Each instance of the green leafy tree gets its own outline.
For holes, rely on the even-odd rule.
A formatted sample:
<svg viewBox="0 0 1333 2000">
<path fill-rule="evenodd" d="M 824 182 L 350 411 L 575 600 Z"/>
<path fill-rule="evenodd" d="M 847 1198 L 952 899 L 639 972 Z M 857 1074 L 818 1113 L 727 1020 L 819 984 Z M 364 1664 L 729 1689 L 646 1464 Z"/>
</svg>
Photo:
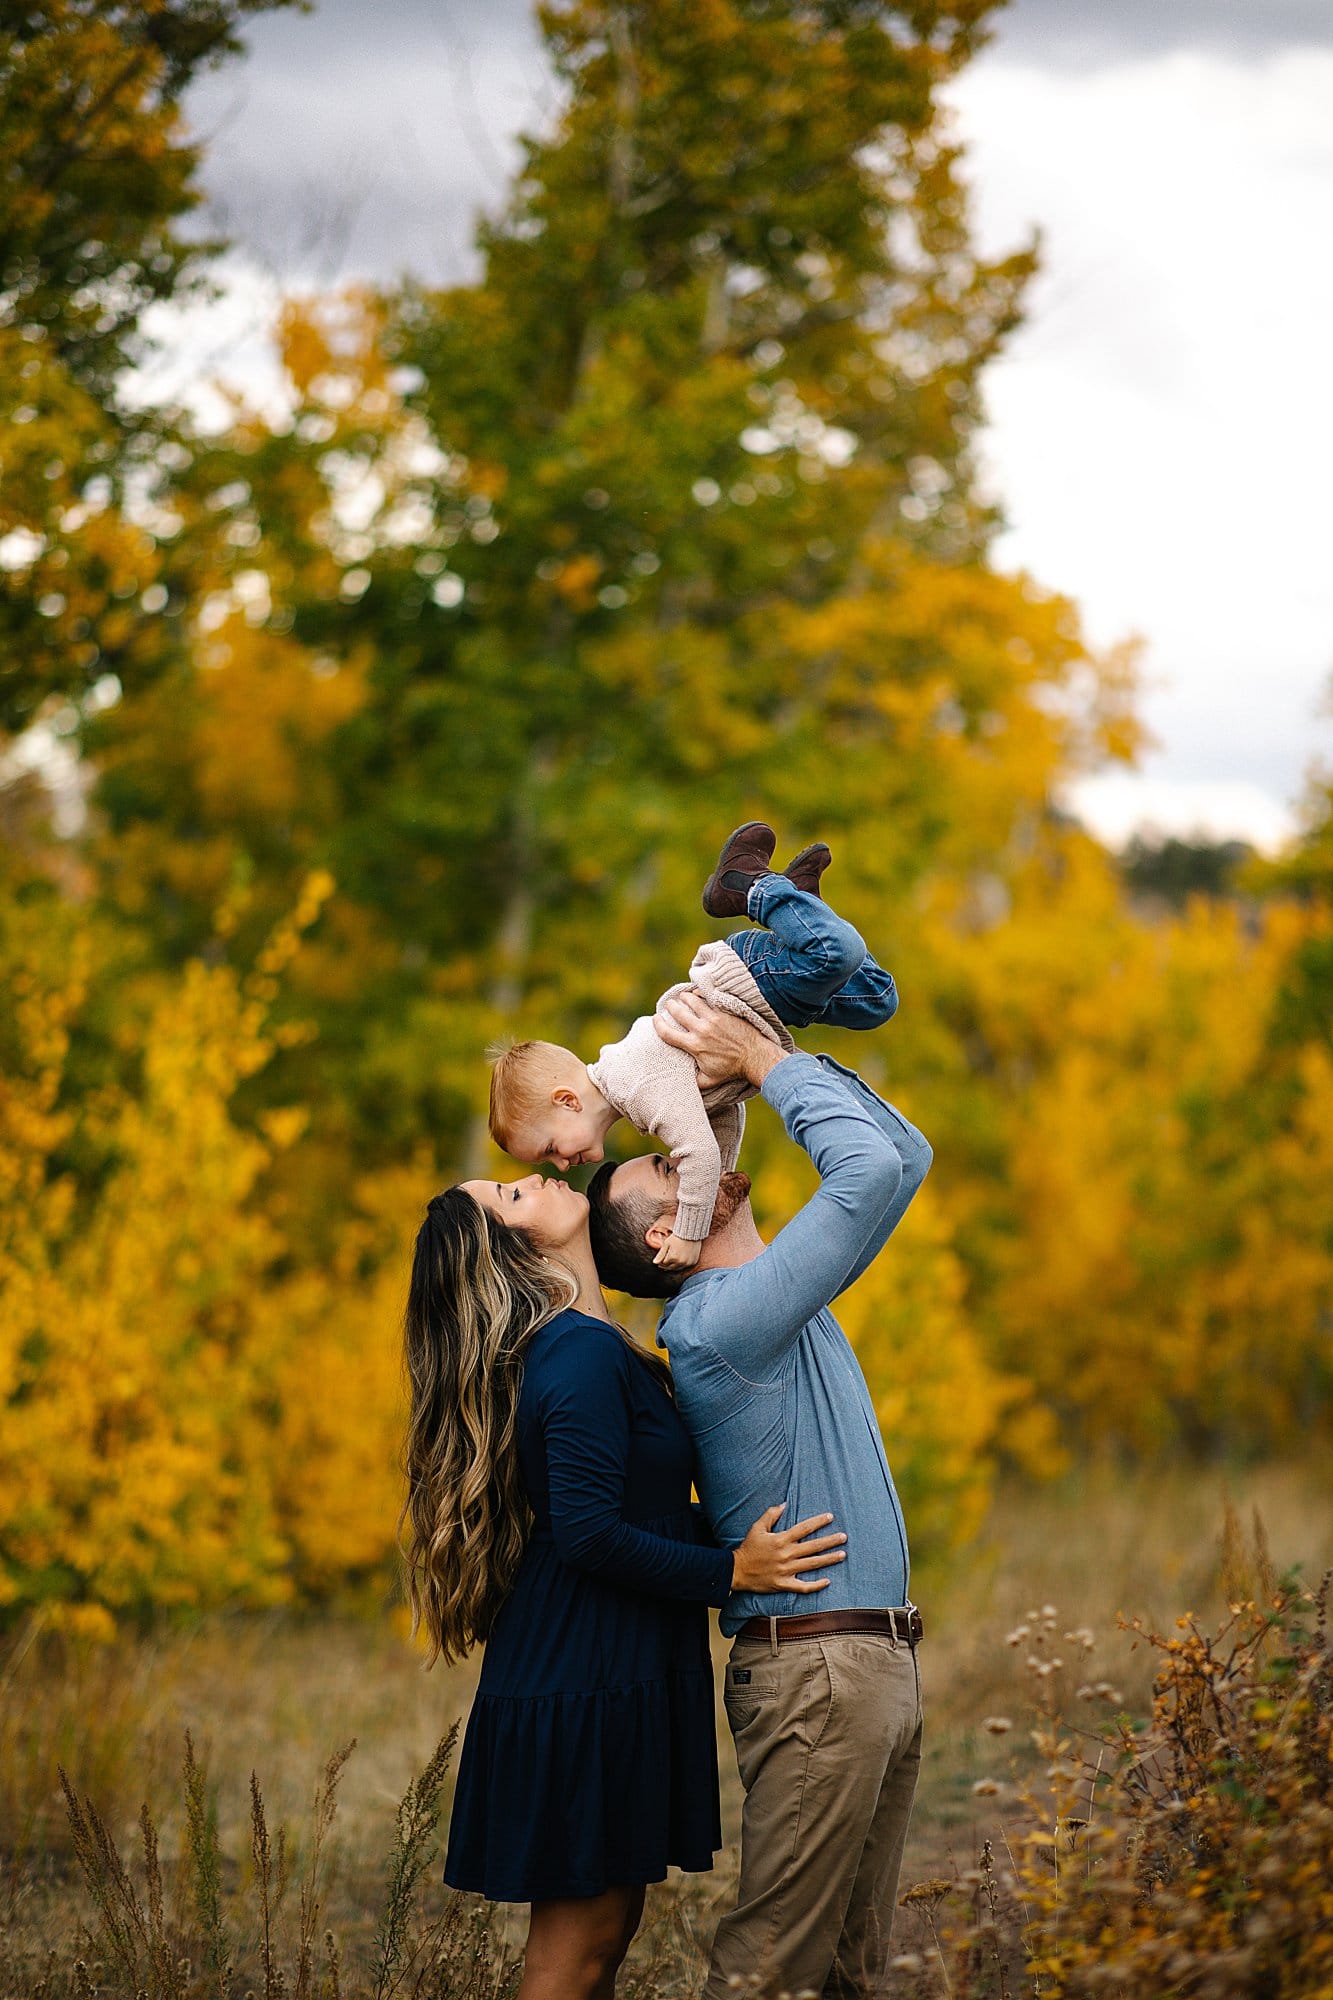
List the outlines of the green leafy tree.
<svg viewBox="0 0 1333 2000">
<path fill-rule="evenodd" d="M 428 1141 L 446 1174 L 485 1160 L 483 1047 L 496 1032 L 542 1031 L 590 1053 L 679 972 L 702 928 L 697 893 L 721 834 L 752 811 L 772 817 L 791 846 L 822 832 L 837 846 L 836 897 L 903 973 L 909 1001 L 890 1047 L 853 1053 L 921 1113 L 947 1111 L 954 1153 L 952 1211 L 927 1218 L 911 1270 L 930 1323 L 904 1325 L 894 1365 L 917 1410 L 945 1408 L 931 1354 L 963 1356 L 975 1393 L 952 1442 L 959 1474 L 940 1501 L 939 1532 L 975 1513 L 996 1421 L 1025 1391 L 988 1373 L 972 1347 L 952 1223 L 1010 1140 L 967 1038 L 984 941 L 975 917 L 1043 867 L 1104 866 L 1047 806 L 1053 783 L 1084 761 L 1133 746 L 1128 662 L 1089 655 L 1069 604 L 989 565 L 996 515 L 978 494 L 972 451 L 984 369 L 1018 319 L 1031 251 L 987 262 L 971 246 L 964 183 L 938 94 L 979 43 L 988 7 L 584 5 L 542 15 L 567 108 L 549 139 L 530 141 L 506 211 L 481 231 L 481 276 L 458 288 L 350 294 L 288 310 L 282 341 L 295 407 L 279 429 L 247 416 L 172 479 L 198 606 L 187 653 L 96 725 L 103 888 L 116 909 L 152 926 L 168 959 L 215 949 L 214 909 L 230 895 L 243 956 L 310 867 L 328 866 L 339 892 L 291 976 L 291 1007 L 319 1023 L 319 1036 L 283 1063 L 282 1087 L 312 1104 L 310 1131 L 274 1168 L 274 1199 L 312 1246 L 336 1237 L 351 1173 Z M 752 1162 L 772 1159 L 774 1133 L 755 1118 Z M 760 1193 L 781 1207 L 790 1177 L 760 1172 Z"/>
<path fill-rule="evenodd" d="M 68 104 L 84 105 L 92 147 L 42 221 L 6 183 L 19 242 L 0 326 L 0 385 L 14 402 L 0 539 L 8 726 L 42 717 L 83 747 L 95 812 L 79 840 L 11 843 L 0 888 L 0 936 L 29 942 L 37 965 L 8 1026 L 10 1176 L 27 1206 L 9 1260 L 13 1424 L 33 1494 L 67 1445 L 62 1379 L 100 1328 L 106 1398 L 122 1396 L 113 1355 L 131 1353 L 146 1453 L 201 1406 L 195 1337 L 220 1325 L 245 1363 L 227 1376 L 263 1501 L 239 1556 L 261 1597 L 282 1561 L 312 1594 L 373 1573 L 389 1531 L 399 1417 L 390 1349 L 407 1239 L 424 1187 L 486 1159 L 484 1044 L 499 1031 L 554 1034 L 589 1054 L 680 972 L 703 928 L 697 896 L 721 835 L 745 815 L 773 818 L 787 850 L 822 833 L 837 851 L 828 889 L 901 978 L 905 1006 L 887 1034 L 838 1048 L 931 1131 L 940 1164 L 887 1259 L 845 1303 L 882 1419 L 928 1542 L 976 1521 L 999 1440 L 1025 1465 L 1056 1463 L 1058 1434 L 1222 1450 L 1281 1440 L 1326 1404 L 1327 1223 L 1317 1197 L 1328 1148 L 1326 811 L 1284 874 L 1239 876 L 1243 900 L 1140 918 L 1110 857 L 1051 803 L 1073 771 L 1135 748 L 1133 654 L 1090 654 L 1068 601 L 993 566 L 996 519 L 973 465 L 985 370 L 1018 319 L 1033 254 L 979 258 L 940 90 L 984 39 L 990 2 L 579 0 L 541 15 L 565 110 L 525 159 L 470 283 L 293 302 L 279 329 L 293 407 L 283 422 L 241 408 L 222 437 L 119 409 L 112 388 L 147 300 L 193 281 L 176 231 L 194 166 L 174 106 L 190 68 L 229 47 L 245 7 L 50 7 L 29 37 L 9 33 L 0 115 L 38 183 Z M 807 1167 L 757 1106 L 747 1151 L 765 1224 L 809 1191 Z M 273 1060 L 224 1059 L 234 1001 Z M 90 1411 L 82 1491 L 117 1495 Z M 60 1589 L 106 1593 L 100 1562 L 60 1559 Z M 291 965 L 271 942 L 303 907 L 313 927 Z M 15 78 L 24 63 L 51 116 L 30 128 Z M 15 1555 L 14 1589 L 29 1594 L 37 1540 Z M 22 817 L 21 786 L 0 794 L 7 833 Z M 148 1561 L 123 1596 L 162 1594 Z M 106 258 L 80 291 L 69 258 Z M 145 1173 L 162 1198 L 136 1227 Z M 30 1532 L 66 1536 L 60 1507 Z"/>
<path fill-rule="evenodd" d="M 163 441 L 161 419 L 134 417 L 117 399 L 118 378 L 147 351 L 141 323 L 148 307 L 202 284 L 212 244 L 185 238 L 178 227 L 196 206 L 199 147 L 184 136 L 180 96 L 199 70 L 238 51 L 240 22 L 289 0 L 38 0 L 0 19 L 0 299 L 0 422 L 5 434 L 0 492 L 0 728 L 25 727 L 52 693 L 80 696 L 104 673 L 130 684 L 160 656 L 165 632 L 151 615 L 166 604 L 155 532 L 170 525 L 149 503 L 154 458 Z M 123 503 L 128 485 L 138 486 L 140 504 L 128 514 Z"/>
<path fill-rule="evenodd" d="M 465 287 L 345 299 L 288 315 L 285 349 L 298 407 L 281 437 L 251 423 L 182 474 L 180 502 L 238 534 L 206 648 L 254 695 L 229 700 L 250 730 L 217 727 L 224 676 L 182 676 L 106 719 L 101 800 L 140 900 L 163 888 L 174 950 L 195 949 L 227 875 L 253 880 L 257 926 L 288 868 L 328 864 L 343 892 L 328 923 L 371 976 L 351 991 L 329 956 L 312 1000 L 325 1031 L 310 1061 L 340 1066 L 329 1101 L 363 1146 L 395 1149 L 426 1129 L 448 1159 L 478 1158 L 479 1049 L 507 1025 L 596 1040 L 674 975 L 700 926 L 696 893 L 719 835 L 746 810 L 772 813 L 786 838 L 856 832 L 839 865 L 840 898 L 865 919 L 900 908 L 936 870 L 988 864 L 1043 811 L 1051 779 L 1085 755 L 1128 740 L 1122 675 L 1084 651 L 1070 607 L 986 566 L 995 517 L 977 495 L 971 451 L 983 369 L 1017 319 L 1031 252 L 987 263 L 971 248 L 959 158 L 948 138 L 938 90 L 977 47 L 989 6 L 592 5 L 542 15 L 568 108 L 550 139 L 531 142 L 505 214 L 482 229 L 483 274 Z M 347 686 L 348 713 L 309 756 L 291 813 L 260 815 L 245 802 L 267 720 L 290 747 L 312 673 Z M 260 665 L 257 629 L 291 639 Z"/>
</svg>

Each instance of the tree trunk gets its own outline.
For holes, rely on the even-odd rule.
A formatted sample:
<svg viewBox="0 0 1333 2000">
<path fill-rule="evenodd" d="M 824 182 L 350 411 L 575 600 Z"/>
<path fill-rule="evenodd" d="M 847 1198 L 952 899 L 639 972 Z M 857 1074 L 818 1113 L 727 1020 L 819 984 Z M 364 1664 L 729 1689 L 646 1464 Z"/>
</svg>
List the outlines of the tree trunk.
<svg viewBox="0 0 1333 2000">
<path fill-rule="evenodd" d="M 494 939 L 492 973 L 485 995 L 486 1009 L 502 1030 L 511 1021 L 522 1001 L 537 902 L 537 862 L 536 839 L 538 794 L 552 772 L 552 758 L 540 748 L 534 752 L 525 781 L 516 796 L 508 843 L 512 870 L 512 883 Z M 479 1108 L 468 1123 L 463 1151 L 463 1178 L 478 1178 L 486 1166 L 490 1144 L 487 1111 Z"/>
</svg>

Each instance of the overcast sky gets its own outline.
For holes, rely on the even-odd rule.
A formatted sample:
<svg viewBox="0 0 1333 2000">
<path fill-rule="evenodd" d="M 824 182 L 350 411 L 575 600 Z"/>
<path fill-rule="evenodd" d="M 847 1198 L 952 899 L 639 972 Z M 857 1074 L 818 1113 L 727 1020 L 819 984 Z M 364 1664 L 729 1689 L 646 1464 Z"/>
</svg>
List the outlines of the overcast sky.
<svg viewBox="0 0 1333 2000">
<path fill-rule="evenodd" d="M 1011 522 L 997 558 L 1077 597 L 1097 641 L 1144 635 L 1149 686 L 1143 709 L 1159 743 L 1137 776 L 1091 779 L 1073 801 L 1109 839 L 1147 821 L 1167 831 L 1238 832 L 1269 846 L 1284 837 L 1312 758 L 1333 756 L 1333 731 L 1319 710 L 1333 671 L 1333 383 L 1333 0 L 1014 0 L 989 48 L 950 92 L 969 160 L 982 247 L 1002 250 L 1041 226 L 1045 261 L 1024 328 L 989 376 L 986 470 Z M 261 20 L 249 29 L 250 57 L 195 89 L 190 112 L 209 145 L 204 177 L 213 214 L 238 244 L 227 305 L 177 331 L 181 368 L 208 363 L 257 386 L 266 375 L 266 319 L 280 285 L 412 272 L 439 282 L 470 273 L 475 212 L 498 201 L 517 158 L 513 135 L 541 124 L 556 100 L 527 4 L 508 0 L 323 0 L 316 13 Z"/>
</svg>

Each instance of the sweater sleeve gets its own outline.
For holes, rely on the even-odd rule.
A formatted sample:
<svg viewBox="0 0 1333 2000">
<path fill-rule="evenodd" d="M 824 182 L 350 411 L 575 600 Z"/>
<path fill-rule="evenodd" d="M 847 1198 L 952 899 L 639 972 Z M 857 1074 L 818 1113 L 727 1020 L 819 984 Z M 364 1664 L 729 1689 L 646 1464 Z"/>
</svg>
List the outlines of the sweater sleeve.
<svg viewBox="0 0 1333 2000">
<path fill-rule="evenodd" d="M 697 1071 L 691 1056 L 663 1041 L 657 1034 L 651 1017 L 641 1017 L 621 1042 L 602 1049 L 596 1062 L 588 1066 L 588 1074 L 605 1096 L 640 1132 L 663 1139 L 679 1172 L 675 1233 L 686 1240 L 703 1240 L 711 1225 L 723 1164 L 719 1144 L 699 1089 Z"/>
<path fill-rule="evenodd" d="M 743 1102 L 737 1101 L 711 1109 L 709 1116 L 714 1136 L 719 1149 L 722 1173 L 727 1173 L 736 1169 L 745 1127 L 745 1108 Z"/>
<path fill-rule="evenodd" d="M 730 1595 L 733 1566 L 732 1552 L 653 1534 L 626 1521 L 623 1508 L 631 1435 L 630 1370 L 638 1365 L 614 1330 L 589 1320 L 564 1330 L 538 1381 L 538 1407 L 546 1456 L 552 1533 L 558 1554 L 566 1564 L 626 1590 L 722 1606 Z"/>
<path fill-rule="evenodd" d="M 717 1201 L 720 1177 L 724 1169 L 719 1140 L 696 1086 L 692 1103 L 688 1097 L 672 1103 L 650 1129 L 668 1144 L 672 1161 L 678 1169 L 678 1202 L 673 1228 L 677 1237 L 699 1242 L 708 1235 Z"/>
</svg>

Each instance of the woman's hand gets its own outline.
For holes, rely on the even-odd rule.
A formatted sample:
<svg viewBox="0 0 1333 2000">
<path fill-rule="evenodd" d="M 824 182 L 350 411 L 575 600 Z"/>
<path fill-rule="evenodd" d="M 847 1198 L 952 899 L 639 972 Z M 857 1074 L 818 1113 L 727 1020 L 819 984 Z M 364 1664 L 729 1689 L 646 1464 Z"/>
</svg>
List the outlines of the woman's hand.
<svg viewBox="0 0 1333 2000">
<path fill-rule="evenodd" d="M 734 1551 L 733 1590 L 760 1593 L 790 1592 L 811 1593 L 826 1589 L 830 1580 L 801 1581 L 799 1573 L 844 1562 L 846 1533 L 819 1535 L 816 1531 L 827 1527 L 834 1517 L 831 1513 L 809 1518 L 784 1531 L 774 1531 L 774 1524 L 784 1511 L 783 1505 L 767 1509 L 752 1526 L 741 1545 Z"/>
</svg>

